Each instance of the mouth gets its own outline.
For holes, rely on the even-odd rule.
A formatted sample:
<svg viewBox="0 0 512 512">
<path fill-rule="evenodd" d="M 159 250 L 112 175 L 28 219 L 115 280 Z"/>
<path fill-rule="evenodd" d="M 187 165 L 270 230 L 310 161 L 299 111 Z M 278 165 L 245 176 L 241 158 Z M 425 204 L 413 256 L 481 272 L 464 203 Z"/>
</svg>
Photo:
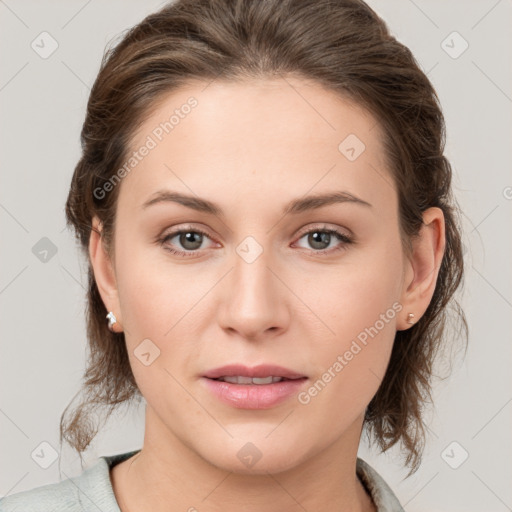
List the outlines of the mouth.
<svg viewBox="0 0 512 512">
<path fill-rule="evenodd" d="M 201 380 L 212 394 L 223 403 L 239 409 L 267 409 L 284 402 L 300 391 L 309 377 L 292 370 L 273 365 L 262 365 L 250 368 L 240 365 L 229 365 L 212 370 L 203 375 Z"/>
<path fill-rule="evenodd" d="M 291 379 L 285 377 L 275 376 L 259 377 L 237 376 L 222 376 L 222 377 L 211 379 L 212 380 L 227 382 L 232 384 L 249 385 L 267 385 L 284 381 L 299 380 L 307 378 L 303 377 Z"/>
</svg>

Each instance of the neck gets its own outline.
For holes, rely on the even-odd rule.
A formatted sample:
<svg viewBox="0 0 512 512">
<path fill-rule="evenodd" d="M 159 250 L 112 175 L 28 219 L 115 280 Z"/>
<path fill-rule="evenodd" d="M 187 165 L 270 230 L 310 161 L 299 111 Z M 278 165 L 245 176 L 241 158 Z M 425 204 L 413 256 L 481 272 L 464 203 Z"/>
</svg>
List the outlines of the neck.
<svg viewBox="0 0 512 512">
<path fill-rule="evenodd" d="M 114 492 L 122 512 L 172 512 L 176 511 L 225 512 L 233 511 L 254 512 L 264 510 L 270 512 L 302 512 L 306 510 L 320 510 L 342 512 L 375 512 L 376 508 L 356 475 L 355 469 L 362 422 L 361 417 L 335 442 L 320 452 L 289 469 L 279 471 L 255 470 L 259 463 L 252 469 L 242 473 L 223 469 L 212 464 L 192 450 L 162 424 L 152 410 L 147 406 L 144 445 L 139 453 L 114 467 L 111 471 Z"/>
</svg>

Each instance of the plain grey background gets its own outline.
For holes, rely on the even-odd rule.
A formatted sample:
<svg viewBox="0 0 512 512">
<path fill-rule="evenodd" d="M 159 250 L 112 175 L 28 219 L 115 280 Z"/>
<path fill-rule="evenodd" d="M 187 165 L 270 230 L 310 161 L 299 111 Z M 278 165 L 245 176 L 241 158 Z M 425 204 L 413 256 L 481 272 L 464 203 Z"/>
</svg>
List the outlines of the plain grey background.
<svg viewBox="0 0 512 512">
<path fill-rule="evenodd" d="M 0 495 L 7 495 L 81 473 L 78 456 L 65 446 L 59 460 L 38 460 L 34 453 L 59 451 L 58 430 L 60 415 L 79 388 L 85 362 L 86 346 L 84 317 L 86 269 L 70 232 L 65 229 L 64 206 L 73 169 L 80 155 L 79 136 L 89 92 L 106 45 L 111 39 L 163 5 L 163 1 L 108 0 L 24 1 L 0 0 L 1 62 L 0 66 L 1 150 L 0 223 L 1 234 L 0 299 L 1 316 Z M 383 456 L 362 443 L 359 454 L 385 477 L 407 511 L 512 511 L 512 458 L 511 313 L 511 236 L 512 178 L 511 172 L 512 112 L 512 2 L 508 0 L 416 0 L 372 1 L 368 3 L 385 19 L 394 35 L 411 49 L 438 92 L 447 121 L 447 153 L 454 170 L 453 190 L 464 212 L 466 283 L 460 299 L 469 320 L 470 336 L 466 359 L 457 358 L 450 379 L 434 383 L 435 408 L 426 411 L 431 432 L 420 470 L 408 480 L 395 448 Z M 98 457 L 140 448 L 143 440 L 143 406 L 121 417 L 115 415 L 85 454 L 86 468 Z"/>
</svg>

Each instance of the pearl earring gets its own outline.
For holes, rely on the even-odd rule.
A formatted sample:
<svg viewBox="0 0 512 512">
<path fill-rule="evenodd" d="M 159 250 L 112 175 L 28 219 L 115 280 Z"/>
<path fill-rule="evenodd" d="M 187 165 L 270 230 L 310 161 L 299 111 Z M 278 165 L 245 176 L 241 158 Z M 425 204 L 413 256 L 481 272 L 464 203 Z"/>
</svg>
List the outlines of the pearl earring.
<svg viewBox="0 0 512 512">
<path fill-rule="evenodd" d="M 414 320 L 413 319 L 415 315 L 411 313 L 409 313 L 407 317 L 407 323 L 410 324 L 414 324 Z"/>
<path fill-rule="evenodd" d="M 106 317 L 108 321 L 108 327 L 111 332 L 115 332 L 113 327 L 116 322 L 117 324 L 117 320 L 113 312 L 111 310 L 106 316 Z"/>
</svg>

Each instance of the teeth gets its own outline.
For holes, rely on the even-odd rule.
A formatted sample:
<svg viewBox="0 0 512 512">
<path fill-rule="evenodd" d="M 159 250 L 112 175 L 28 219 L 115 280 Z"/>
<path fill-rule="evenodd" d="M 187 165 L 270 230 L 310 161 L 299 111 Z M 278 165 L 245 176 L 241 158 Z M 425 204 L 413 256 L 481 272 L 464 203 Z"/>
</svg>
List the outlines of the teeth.
<svg viewBox="0 0 512 512">
<path fill-rule="evenodd" d="M 237 384 L 254 384 L 261 385 L 274 383 L 283 380 L 283 377 L 278 377 L 270 376 L 262 378 L 256 378 L 258 377 L 253 378 L 244 376 L 225 376 L 217 379 L 223 381 L 230 383 Z"/>
</svg>

